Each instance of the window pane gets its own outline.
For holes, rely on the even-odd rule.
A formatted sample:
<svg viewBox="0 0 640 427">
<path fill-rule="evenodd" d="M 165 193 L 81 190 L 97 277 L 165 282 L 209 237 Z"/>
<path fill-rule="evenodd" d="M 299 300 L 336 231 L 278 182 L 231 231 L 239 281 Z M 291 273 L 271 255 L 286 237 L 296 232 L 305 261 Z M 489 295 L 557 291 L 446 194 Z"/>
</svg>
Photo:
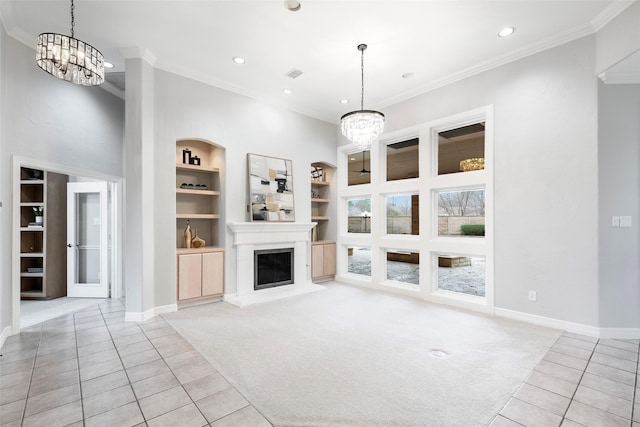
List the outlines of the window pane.
<svg viewBox="0 0 640 427">
<path fill-rule="evenodd" d="M 461 191 L 441 192 L 437 193 L 438 203 L 438 236 L 448 236 L 483 237 L 485 230 L 485 190 L 469 190 L 467 191 Z"/>
<path fill-rule="evenodd" d="M 483 297 L 485 296 L 485 258 L 475 257 L 469 257 L 454 255 L 438 255 L 438 289 Z"/>
<path fill-rule="evenodd" d="M 387 279 L 415 285 L 419 285 L 419 253 L 394 250 L 387 250 Z"/>
<path fill-rule="evenodd" d="M 387 234 L 394 234 L 419 235 L 419 195 L 391 195 L 386 197 L 387 227 Z"/>
<path fill-rule="evenodd" d="M 409 140 L 387 145 L 387 181 L 399 180 L 419 177 L 419 138 L 414 138 Z"/>
<path fill-rule="evenodd" d="M 364 151 L 348 154 L 348 186 L 355 185 L 368 184 L 371 182 L 370 177 L 371 168 L 370 161 L 370 151 Z"/>
<path fill-rule="evenodd" d="M 371 276 L 371 248 L 367 247 L 348 247 L 347 251 L 348 257 L 348 272 L 367 276 Z"/>
<path fill-rule="evenodd" d="M 483 122 L 441 132 L 438 135 L 438 175 L 451 173 L 471 171 L 472 170 L 484 169 L 484 157 L 485 123 Z"/>
<path fill-rule="evenodd" d="M 348 201 L 348 233 L 371 233 L 371 198 L 366 198 L 364 199 L 352 199 Z"/>
</svg>

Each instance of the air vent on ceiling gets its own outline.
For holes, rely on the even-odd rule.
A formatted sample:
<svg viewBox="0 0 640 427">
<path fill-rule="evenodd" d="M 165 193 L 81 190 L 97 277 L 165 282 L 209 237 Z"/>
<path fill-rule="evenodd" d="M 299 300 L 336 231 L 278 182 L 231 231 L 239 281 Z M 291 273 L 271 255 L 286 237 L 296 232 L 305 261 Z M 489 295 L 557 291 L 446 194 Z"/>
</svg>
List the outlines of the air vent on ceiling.
<svg viewBox="0 0 640 427">
<path fill-rule="evenodd" d="M 287 72 L 286 75 L 287 76 L 293 79 L 294 79 L 300 76 L 303 72 L 300 70 L 294 68 Z"/>
</svg>

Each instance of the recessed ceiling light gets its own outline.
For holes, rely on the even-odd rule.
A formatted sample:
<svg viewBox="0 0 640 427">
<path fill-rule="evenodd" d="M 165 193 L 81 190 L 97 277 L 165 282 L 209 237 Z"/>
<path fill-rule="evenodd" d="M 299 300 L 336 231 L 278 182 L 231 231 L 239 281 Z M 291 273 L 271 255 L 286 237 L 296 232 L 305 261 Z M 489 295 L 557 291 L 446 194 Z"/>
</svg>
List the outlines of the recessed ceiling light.
<svg viewBox="0 0 640 427">
<path fill-rule="evenodd" d="M 104 67 L 107 68 L 112 68 L 115 66 L 111 63 L 106 61 L 104 63 Z"/>
<path fill-rule="evenodd" d="M 500 36 L 498 37 L 507 37 L 513 34 L 515 30 L 515 27 L 511 26 L 512 27 L 506 27 L 499 31 L 498 35 Z"/>
<path fill-rule="evenodd" d="M 350 159 L 350 161 L 354 161 L 357 159 L 354 157 L 350 157 L 349 161 Z"/>
<path fill-rule="evenodd" d="M 240 57 L 236 57 L 238 56 L 232 58 L 235 63 L 238 64 L 243 64 L 245 63 L 245 59 Z"/>
<path fill-rule="evenodd" d="M 289 89 L 283 89 L 283 93 L 287 95 L 291 94 L 293 92 Z"/>
<path fill-rule="evenodd" d="M 340 102 L 341 104 L 345 104 L 349 103 L 349 100 L 345 99 L 341 99 Z"/>
<path fill-rule="evenodd" d="M 300 2 L 296 0 L 285 0 L 284 4 L 287 9 L 291 11 L 295 12 L 300 10 L 301 6 Z"/>
</svg>

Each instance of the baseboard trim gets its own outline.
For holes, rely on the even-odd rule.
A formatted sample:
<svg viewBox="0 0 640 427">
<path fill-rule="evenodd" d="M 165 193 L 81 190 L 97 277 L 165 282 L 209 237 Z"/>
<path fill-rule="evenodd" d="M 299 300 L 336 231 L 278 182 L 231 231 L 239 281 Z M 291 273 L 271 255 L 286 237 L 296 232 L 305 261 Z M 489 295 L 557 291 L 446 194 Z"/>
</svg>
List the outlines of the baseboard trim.
<svg viewBox="0 0 640 427">
<path fill-rule="evenodd" d="M 600 334 L 599 338 L 624 339 L 640 339 L 640 328 L 600 328 Z"/>
<path fill-rule="evenodd" d="M 599 337 L 599 328 L 592 326 L 585 325 L 561 320 L 512 310 L 495 307 L 495 314 L 497 316 L 504 317 L 509 319 L 522 321 L 542 326 L 563 330 L 574 333 L 595 337 Z"/>
<path fill-rule="evenodd" d="M 4 328 L 0 334 L 0 350 L 2 347 L 7 339 L 11 334 L 12 327 L 10 326 L 8 326 Z"/>
<path fill-rule="evenodd" d="M 143 322 L 148 320 L 157 315 L 177 311 L 177 304 L 171 304 L 167 305 L 155 307 L 150 309 L 143 312 L 125 312 L 125 321 L 130 322 Z"/>
<path fill-rule="evenodd" d="M 564 330 L 568 332 L 585 335 L 598 338 L 625 339 L 640 339 L 640 328 L 603 328 L 555 319 L 496 307 L 495 312 L 496 316 L 504 317 L 509 319 L 522 321 L 552 328 Z"/>
</svg>

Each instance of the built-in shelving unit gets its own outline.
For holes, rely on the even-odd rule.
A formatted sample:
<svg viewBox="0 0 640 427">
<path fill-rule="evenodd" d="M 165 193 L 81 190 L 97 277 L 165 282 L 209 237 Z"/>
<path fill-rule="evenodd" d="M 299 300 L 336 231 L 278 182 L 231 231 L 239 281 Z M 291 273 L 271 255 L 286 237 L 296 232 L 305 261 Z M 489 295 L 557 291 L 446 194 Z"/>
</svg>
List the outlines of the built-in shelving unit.
<svg viewBox="0 0 640 427">
<path fill-rule="evenodd" d="M 331 218 L 330 214 L 332 205 L 331 190 L 335 167 L 327 163 L 321 162 L 311 163 L 311 222 L 318 222 L 312 234 L 311 253 L 311 276 L 313 281 L 319 282 L 333 279 L 336 273 L 336 244 L 334 240 L 329 240 L 330 234 L 330 224 Z"/>
<path fill-rule="evenodd" d="M 220 222 L 221 192 L 221 167 L 224 163 L 224 149 L 208 141 L 193 139 L 176 141 L 176 214 L 177 296 L 179 301 L 202 299 L 222 295 L 224 284 L 223 261 L 224 253 L 220 236 L 224 235 Z M 184 233 L 189 220 L 192 235 L 205 240 L 205 246 L 198 248 L 187 248 Z"/>
<path fill-rule="evenodd" d="M 60 297 L 66 295 L 66 249 L 65 245 L 66 235 L 66 184 L 68 180 L 68 176 L 36 169 L 22 167 L 20 174 L 20 222 L 19 226 L 20 236 L 20 286 L 22 299 L 47 299 Z M 42 208 L 43 215 L 38 220 L 33 208 Z"/>
</svg>

